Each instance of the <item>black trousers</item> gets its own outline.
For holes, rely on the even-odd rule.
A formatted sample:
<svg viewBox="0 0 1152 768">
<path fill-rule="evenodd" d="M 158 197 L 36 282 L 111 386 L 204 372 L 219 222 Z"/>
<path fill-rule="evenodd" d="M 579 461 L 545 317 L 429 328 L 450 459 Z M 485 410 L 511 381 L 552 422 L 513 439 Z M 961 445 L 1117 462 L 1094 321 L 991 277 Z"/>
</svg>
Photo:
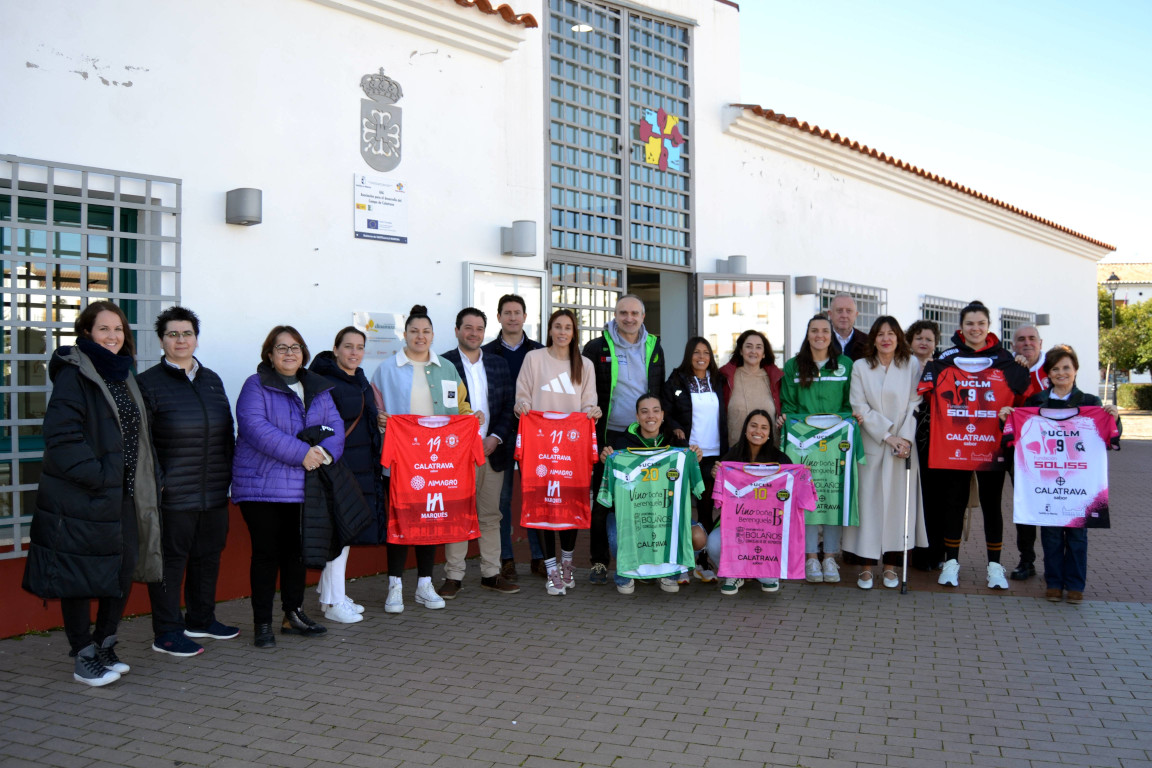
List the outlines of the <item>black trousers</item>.
<svg viewBox="0 0 1152 768">
<path fill-rule="evenodd" d="M 198 511 L 173 511 L 162 509 L 163 581 L 147 585 L 152 608 L 152 624 L 155 637 L 173 631 L 181 632 L 187 627 L 196 630 L 208 629 L 215 619 L 216 588 L 222 551 L 226 543 L 229 526 L 228 509 L 226 505 L 213 509 Z M 182 581 L 186 618 L 180 611 Z"/>
<path fill-rule="evenodd" d="M 241 502 L 240 508 L 250 534 L 252 545 L 250 576 L 254 624 L 272 623 L 272 610 L 278 575 L 280 582 L 282 608 L 285 613 L 299 608 L 303 602 L 306 570 L 303 563 L 300 535 L 301 503 Z"/>
<path fill-rule="evenodd" d="M 70 655 L 74 656 L 85 647 L 94 642 L 99 645 L 108 637 L 115 635 L 129 597 L 132 584 L 132 576 L 138 557 L 138 532 L 134 499 L 130 496 L 125 495 L 121 509 L 121 526 L 123 542 L 123 549 L 118 581 L 122 596 L 97 598 L 97 614 L 94 632 L 91 626 L 91 598 L 65 598 L 60 601 L 64 630 L 70 645 Z"/>
<path fill-rule="evenodd" d="M 386 544 L 389 576 L 402 577 L 406 564 L 409 545 L 405 544 L 390 544 Z M 419 577 L 431 577 L 433 573 L 434 559 L 436 545 L 414 545 Z"/>
<path fill-rule="evenodd" d="M 536 528 L 545 559 L 557 557 L 556 546 L 556 538 L 552 530 Z M 573 551 L 577 542 L 578 529 L 564 529 L 558 531 L 561 549 L 567 551 Z M 607 539 L 606 517 L 605 519 L 605 539 Z M 595 560 L 592 562 L 607 562 L 602 560 Z M 594 517 L 592 526 L 595 528 Z"/>
<path fill-rule="evenodd" d="M 598 461 L 593 467 L 592 485 L 591 489 L 592 497 L 592 503 L 590 527 L 590 561 L 593 565 L 599 563 L 607 566 L 611 563 L 612 556 L 607 533 L 607 517 L 612 512 L 611 508 L 599 504 L 596 499 L 603 478 L 604 464 Z M 623 433 L 612 430 L 606 430 L 605 438 L 601 450 L 606 446 L 611 446 Z M 561 541 L 561 547 L 566 548 L 562 536 Z M 545 557 L 555 556 L 545 551 Z M 542 538 L 545 532 L 541 529 Z"/>
<path fill-rule="evenodd" d="M 1037 526 L 1016 524 L 1017 543 L 1017 547 L 1019 554 L 1019 564 L 1027 564 L 1034 565 L 1036 558 L 1035 545 L 1037 537 Z"/>
<path fill-rule="evenodd" d="M 969 488 L 972 471 L 958 470 L 936 470 L 939 477 L 940 503 L 944 511 L 944 529 L 945 557 L 955 557 L 960 545 L 963 529 L 964 514 L 969 494 Z M 978 493 L 983 516 L 986 544 L 990 562 L 999 562 L 1002 545 L 1003 525 L 1001 498 L 1004 480 L 1004 470 L 975 471 L 978 488 Z"/>
</svg>

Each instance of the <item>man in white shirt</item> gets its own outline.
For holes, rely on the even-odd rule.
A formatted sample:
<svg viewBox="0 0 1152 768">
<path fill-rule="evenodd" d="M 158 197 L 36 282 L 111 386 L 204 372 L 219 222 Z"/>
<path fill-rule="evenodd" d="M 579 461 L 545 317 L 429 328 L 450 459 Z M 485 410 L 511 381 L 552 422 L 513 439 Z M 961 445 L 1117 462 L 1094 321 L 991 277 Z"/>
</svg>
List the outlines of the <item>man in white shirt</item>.
<svg viewBox="0 0 1152 768">
<path fill-rule="evenodd" d="M 854 327 L 858 314 L 857 306 L 853 297 L 848 294 L 842 293 L 835 296 L 829 306 L 828 314 L 833 327 L 834 333 L 842 348 L 842 354 L 855 361 L 863 356 L 867 332 L 860 331 Z"/>
<path fill-rule="evenodd" d="M 481 587 L 503 594 L 516 594 L 521 588 L 501 575 L 500 531 L 501 513 L 499 504 L 505 471 L 510 468 L 516 421 L 513 416 L 514 389 L 507 363 L 498 356 L 484 354 L 481 348 L 486 328 L 486 316 L 481 310 L 470 307 L 460 311 L 455 319 L 458 348 L 444 353 L 442 357 L 452 363 L 466 386 L 469 403 L 475 413 L 483 415 L 480 428 L 487 463 L 476 468 L 476 505 L 481 536 L 479 540 Z M 445 544 L 446 580 L 436 592 L 444 599 L 453 599 L 462 589 L 469 541 Z"/>
</svg>

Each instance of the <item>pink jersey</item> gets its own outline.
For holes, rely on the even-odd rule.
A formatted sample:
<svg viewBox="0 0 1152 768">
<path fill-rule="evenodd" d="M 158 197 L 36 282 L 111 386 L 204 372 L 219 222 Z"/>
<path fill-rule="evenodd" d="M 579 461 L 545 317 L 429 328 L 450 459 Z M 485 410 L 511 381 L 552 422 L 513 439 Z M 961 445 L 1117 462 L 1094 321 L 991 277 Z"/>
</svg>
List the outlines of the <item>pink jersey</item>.
<svg viewBox="0 0 1152 768">
<path fill-rule="evenodd" d="M 718 467 L 712 498 L 720 508 L 721 552 L 718 573 L 721 577 L 803 579 L 805 560 L 804 513 L 817 507 L 817 495 L 809 469 L 802 464 L 746 464 L 735 462 L 721 462 Z"/>
<path fill-rule="evenodd" d="M 1005 441 L 1014 442 L 1014 522 L 1019 524 L 1064 527 L 1109 528 L 1107 449 L 1119 436 L 1115 420 L 1097 405 L 1077 408 L 1049 408 L 1021 407 L 1014 410 L 1004 426 Z"/>
</svg>

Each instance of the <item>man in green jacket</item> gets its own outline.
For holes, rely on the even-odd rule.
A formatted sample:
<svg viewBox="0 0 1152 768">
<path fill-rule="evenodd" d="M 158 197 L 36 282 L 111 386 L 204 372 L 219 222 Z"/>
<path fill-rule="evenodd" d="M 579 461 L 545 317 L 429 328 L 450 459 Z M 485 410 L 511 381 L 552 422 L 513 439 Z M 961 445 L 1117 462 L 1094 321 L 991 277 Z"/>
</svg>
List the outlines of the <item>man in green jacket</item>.
<svg viewBox="0 0 1152 768">
<path fill-rule="evenodd" d="M 626 294 L 617 301 L 614 319 L 607 324 L 601 336 L 588 342 L 583 349 L 583 355 L 592 361 L 595 370 L 598 404 L 604 416 L 596 425 L 599 446 L 609 445 L 634 422 L 636 402 L 641 395 L 652 394 L 659 396 L 665 379 L 664 353 L 656 336 L 649 333 L 644 326 L 645 308 L 643 301 L 635 295 Z M 607 519 L 610 509 L 594 502 L 591 523 L 590 557 L 592 568 L 590 579 L 591 584 L 605 584 L 611 557 L 607 533 Z M 593 489 L 599 488 L 604 466 L 598 463 L 594 467 Z"/>
</svg>

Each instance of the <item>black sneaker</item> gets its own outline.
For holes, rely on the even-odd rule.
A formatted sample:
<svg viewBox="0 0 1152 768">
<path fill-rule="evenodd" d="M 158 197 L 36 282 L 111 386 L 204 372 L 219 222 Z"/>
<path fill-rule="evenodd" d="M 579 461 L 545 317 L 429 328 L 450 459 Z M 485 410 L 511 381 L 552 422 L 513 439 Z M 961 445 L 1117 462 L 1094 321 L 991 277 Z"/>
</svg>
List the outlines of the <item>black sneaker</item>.
<svg viewBox="0 0 1152 768">
<path fill-rule="evenodd" d="M 97 649 L 97 658 L 104 667 L 122 675 L 130 671 L 130 666 L 120 660 L 114 650 L 117 640 L 117 635 L 112 635 L 104 639 L 104 640 Z"/>
<path fill-rule="evenodd" d="M 155 651 L 179 657 L 190 657 L 198 655 L 204 652 L 204 648 L 184 635 L 181 631 L 174 630 L 163 633 L 155 638 L 152 648 Z"/>
<path fill-rule="evenodd" d="M 223 624 L 217 620 L 213 620 L 211 624 L 206 628 L 198 629 L 187 627 L 184 631 L 184 635 L 190 638 L 209 638 L 221 640 L 233 639 L 239 635 L 239 628 Z"/>
<path fill-rule="evenodd" d="M 254 637 L 253 643 L 256 648 L 273 648 L 277 645 L 271 623 L 262 623 L 255 626 Z"/>
<path fill-rule="evenodd" d="M 281 634 L 293 634 L 313 637 L 322 635 L 327 632 L 327 628 L 309 619 L 300 607 L 285 613 L 281 628 Z"/>
<path fill-rule="evenodd" d="M 95 687 L 107 685 L 120 679 L 120 674 L 104 666 L 98 658 L 98 647 L 93 642 L 77 653 L 74 662 L 74 680 Z"/>
</svg>

